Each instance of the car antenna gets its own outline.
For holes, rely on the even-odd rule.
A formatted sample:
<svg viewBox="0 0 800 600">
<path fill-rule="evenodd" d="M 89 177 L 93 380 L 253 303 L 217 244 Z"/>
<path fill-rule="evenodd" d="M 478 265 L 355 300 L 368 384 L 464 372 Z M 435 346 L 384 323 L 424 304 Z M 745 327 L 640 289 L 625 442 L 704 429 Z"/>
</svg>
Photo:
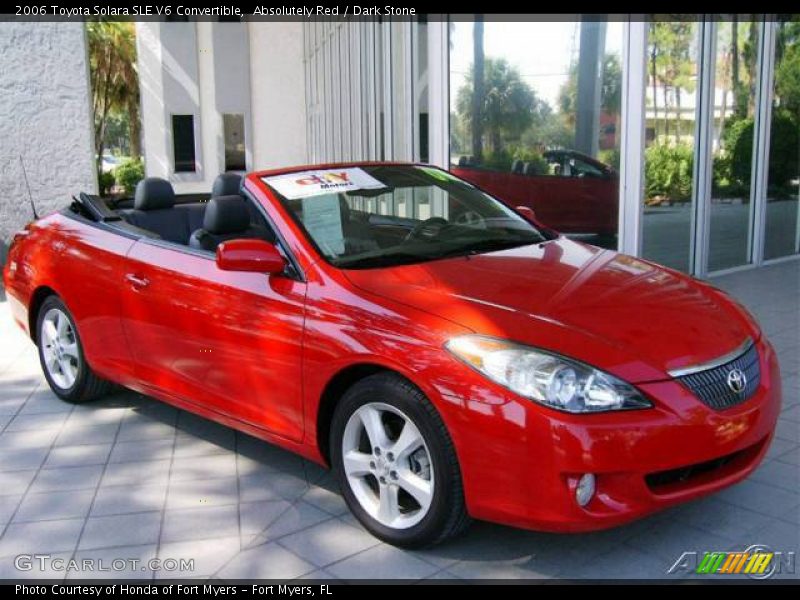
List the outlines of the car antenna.
<svg viewBox="0 0 800 600">
<path fill-rule="evenodd" d="M 25 167 L 22 155 L 20 153 L 19 158 L 22 169 L 23 175 L 25 182 L 34 219 L 38 220 L 39 216 L 38 216 L 33 197 L 31 191 Z"/>
</svg>

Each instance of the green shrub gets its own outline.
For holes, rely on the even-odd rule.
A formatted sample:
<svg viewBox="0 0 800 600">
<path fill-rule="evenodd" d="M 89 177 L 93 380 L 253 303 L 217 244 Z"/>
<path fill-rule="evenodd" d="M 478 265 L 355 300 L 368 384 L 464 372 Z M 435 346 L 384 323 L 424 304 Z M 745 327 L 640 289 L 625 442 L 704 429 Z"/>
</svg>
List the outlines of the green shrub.
<svg viewBox="0 0 800 600">
<path fill-rule="evenodd" d="M 674 146 L 655 144 L 645 150 L 645 192 L 648 199 L 658 196 L 669 198 L 673 202 L 687 201 L 691 198 L 692 186 L 693 150 L 691 146 L 680 144 Z"/>
<path fill-rule="evenodd" d="M 620 150 L 617 148 L 610 149 L 600 150 L 598 152 L 597 160 L 611 167 L 616 170 L 619 170 L 620 160 Z"/>
<path fill-rule="evenodd" d="M 128 158 L 121 162 L 114 170 L 114 174 L 116 178 L 116 182 L 124 189 L 125 193 L 131 195 L 134 191 L 137 183 L 144 178 L 144 167 L 142 159 L 132 159 Z"/>
<path fill-rule="evenodd" d="M 498 151 L 491 151 L 484 153 L 483 162 L 481 166 L 490 169 L 502 171 L 510 171 L 512 160 L 510 152 L 505 149 L 502 149 Z"/>
<path fill-rule="evenodd" d="M 549 167 L 548 163 L 541 153 L 538 152 L 529 148 L 521 147 L 513 151 L 512 158 L 512 162 L 518 160 L 532 165 L 533 173 L 529 173 L 527 174 L 540 175 L 546 175 L 549 171 Z"/>
<path fill-rule="evenodd" d="M 99 191 L 101 196 L 106 196 L 110 194 L 111 189 L 115 184 L 115 177 L 113 172 L 100 172 L 98 179 Z"/>
<path fill-rule="evenodd" d="M 769 168 L 768 173 L 770 187 L 778 189 L 789 187 L 792 179 L 797 177 L 800 157 L 800 136 L 798 132 L 800 125 L 788 114 L 776 112 L 773 116 L 770 134 Z M 742 187 L 749 186 L 751 179 L 754 127 L 754 121 L 751 117 L 727 123 L 723 138 L 725 151 L 730 157 L 730 181 Z"/>
</svg>

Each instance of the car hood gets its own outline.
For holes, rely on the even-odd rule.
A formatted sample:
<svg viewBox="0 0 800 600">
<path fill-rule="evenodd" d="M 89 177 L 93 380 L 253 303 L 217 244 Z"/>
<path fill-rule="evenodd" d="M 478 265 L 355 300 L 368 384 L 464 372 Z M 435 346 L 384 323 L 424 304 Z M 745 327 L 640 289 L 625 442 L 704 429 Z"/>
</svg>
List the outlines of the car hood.
<svg viewBox="0 0 800 600">
<path fill-rule="evenodd" d="M 573 241 L 561 237 L 545 243 L 496 252 L 381 269 L 344 271 L 349 281 L 361 289 L 451 320 L 477 333 L 511 339 L 575 358 L 636 383 L 668 378 L 668 371 L 709 362 L 738 348 L 748 337 L 757 338 L 758 328 L 743 309 L 715 288 L 682 274 L 639 259 Z"/>
</svg>

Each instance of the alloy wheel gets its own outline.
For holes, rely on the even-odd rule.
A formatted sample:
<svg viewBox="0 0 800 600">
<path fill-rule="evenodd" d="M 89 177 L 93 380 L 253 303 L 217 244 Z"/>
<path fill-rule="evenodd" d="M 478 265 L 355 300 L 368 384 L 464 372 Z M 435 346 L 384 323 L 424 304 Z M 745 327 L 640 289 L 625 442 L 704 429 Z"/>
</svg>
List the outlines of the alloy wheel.
<svg viewBox="0 0 800 600">
<path fill-rule="evenodd" d="M 58 308 L 50 308 L 43 318 L 41 330 L 41 342 L 45 366 L 52 381 L 61 389 L 68 390 L 74 385 L 78 375 L 80 360 L 80 353 L 73 325 L 65 313 Z"/>
<path fill-rule="evenodd" d="M 433 499 L 435 481 L 432 461 L 425 440 L 417 427 L 408 416 L 398 409 L 385 403 L 373 402 L 363 405 L 351 415 L 345 427 L 342 443 L 342 456 L 344 469 L 349 486 L 362 508 L 373 518 L 384 526 L 396 529 L 407 529 L 419 523 L 429 511 Z"/>
</svg>

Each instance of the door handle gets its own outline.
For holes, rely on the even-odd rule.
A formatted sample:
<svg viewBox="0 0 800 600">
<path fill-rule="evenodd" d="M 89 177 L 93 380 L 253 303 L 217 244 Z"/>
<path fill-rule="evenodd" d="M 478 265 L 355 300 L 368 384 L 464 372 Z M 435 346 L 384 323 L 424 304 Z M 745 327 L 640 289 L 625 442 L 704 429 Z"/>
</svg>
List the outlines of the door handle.
<svg viewBox="0 0 800 600">
<path fill-rule="evenodd" d="M 136 289 L 141 289 L 148 286 L 150 282 L 146 277 L 142 277 L 131 274 L 126 274 L 125 279 Z"/>
</svg>

